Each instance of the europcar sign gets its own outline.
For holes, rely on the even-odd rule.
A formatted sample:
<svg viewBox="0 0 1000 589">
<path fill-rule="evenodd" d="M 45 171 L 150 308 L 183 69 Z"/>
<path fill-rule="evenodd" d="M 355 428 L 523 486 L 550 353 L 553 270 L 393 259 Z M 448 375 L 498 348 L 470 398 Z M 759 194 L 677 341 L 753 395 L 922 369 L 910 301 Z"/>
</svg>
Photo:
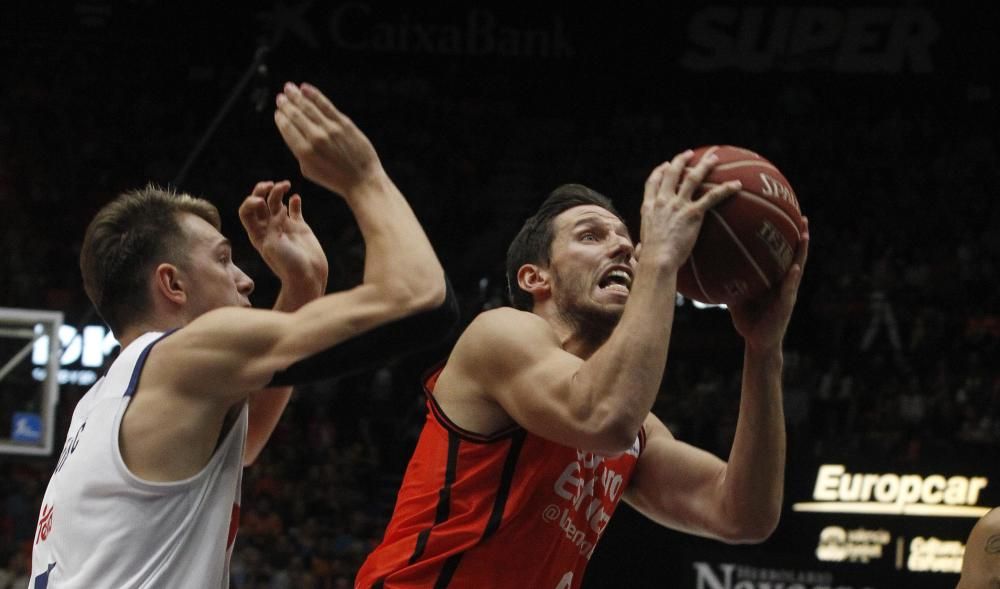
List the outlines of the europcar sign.
<svg viewBox="0 0 1000 589">
<path fill-rule="evenodd" d="M 824 464 L 819 467 L 811 502 L 800 502 L 793 505 L 794 511 L 849 514 L 879 514 L 924 517 L 982 517 L 991 507 L 978 505 L 983 490 L 990 484 L 987 476 L 966 476 L 958 474 L 926 474 L 883 472 L 850 473 L 843 464 Z"/>
<path fill-rule="evenodd" d="M 902 467 L 871 453 L 858 452 L 857 456 L 814 461 L 803 458 L 791 461 L 786 470 L 785 503 L 779 526 L 769 539 L 760 545 L 732 545 L 676 532 L 646 528 L 641 549 L 644 554 L 663 556 L 633 563 L 635 577 L 663 578 L 663 570 L 670 570 L 670 583 L 651 586 L 693 589 L 937 589 L 956 586 L 969 533 L 976 520 L 993 506 L 1000 505 L 1000 465 L 969 453 L 912 461 Z M 625 511 L 609 526 L 608 543 L 595 553 L 595 571 L 585 589 L 614 586 L 621 577 L 605 573 L 601 561 L 619 564 L 637 551 L 635 535 L 618 532 L 616 527 L 643 516 Z"/>
</svg>

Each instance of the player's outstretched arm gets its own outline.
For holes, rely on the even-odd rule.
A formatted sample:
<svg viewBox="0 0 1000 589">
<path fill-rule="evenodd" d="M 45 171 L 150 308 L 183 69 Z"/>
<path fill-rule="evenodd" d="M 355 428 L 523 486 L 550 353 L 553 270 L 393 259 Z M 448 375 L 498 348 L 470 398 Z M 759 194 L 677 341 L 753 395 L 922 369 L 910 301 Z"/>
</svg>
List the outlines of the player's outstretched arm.
<svg viewBox="0 0 1000 589">
<path fill-rule="evenodd" d="M 189 355 L 188 337 L 201 347 L 230 348 L 232 355 L 245 359 L 244 367 L 225 375 L 222 388 L 235 398 L 270 383 L 274 374 L 304 359 L 383 324 L 438 307 L 445 301 L 446 289 L 444 272 L 414 212 L 386 173 L 369 139 L 317 89 L 307 84 L 288 84 L 277 98 L 276 125 L 307 178 L 343 197 L 355 216 L 365 242 L 366 256 L 363 283 L 354 289 L 322 297 L 289 314 L 257 312 L 239 309 L 223 309 L 206 314 L 160 344 L 177 353 Z M 217 372 L 230 364 L 216 352 Z M 192 359 L 193 367 L 205 364 Z"/>
<path fill-rule="evenodd" d="M 322 296 L 289 313 L 227 307 L 208 312 L 155 345 L 143 373 L 144 404 L 155 403 L 146 413 L 184 415 L 184 425 L 156 430 L 159 441 L 147 435 L 154 427 L 142 427 L 134 417 L 128 429 L 144 432 L 136 437 L 126 432 L 125 448 L 130 467 L 135 463 L 154 464 L 183 438 L 191 451 L 175 455 L 196 456 L 175 468 L 158 469 L 152 477 L 173 477 L 190 472 L 210 455 L 227 409 L 274 381 L 276 375 L 304 360 L 375 329 L 418 316 L 446 315 L 439 328 L 419 334 L 422 341 L 433 342 L 454 325 L 454 300 L 448 300 L 445 274 L 413 211 L 383 169 L 368 138 L 313 87 L 288 85 L 279 97 L 275 119 L 280 132 L 308 178 L 341 195 L 355 215 L 366 246 L 366 268 L 363 283 L 349 290 Z M 326 369 L 332 362 L 310 368 L 284 384 L 335 376 Z M 416 335 L 407 333 L 408 341 L 417 346 Z"/>
<path fill-rule="evenodd" d="M 278 128 L 290 149 L 295 155 L 305 176 L 325 188 L 341 195 L 353 212 L 365 241 L 366 253 L 364 276 L 365 283 L 376 283 L 407 291 L 418 287 L 416 294 L 425 295 L 419 287 L 430 285 L 438 287 L 432 298 L 439 302 L 444 298 L 443 271 L 423 230 L 406 201 L 386 173 L 368 138 L 317 89 L 307 84 L 299 86 L 289 83 L 278 97 L 278 107 L 275 118 Z M 333 161 L 347 165 L 330 165 Z"/>
<path fill-rule="evenodd" d="M 293 194 L 285 201 L 292 184 L 286 180 L 277 182 L 269 181 L 258 182 L 240 206 L 239 217 L 252 245 L 282 284 L 273 308 L 277 311 L 292 312 L 325 293 L 328 275 L 328 261 L 319 241 L 304 217 L 301 195 Z M 244 465 L 253 463 L 271 435 L 291 397 L 292 386 L 268 387 L 251 394 L 249 400 L 248 426 L 244 454 Z"/>
</svg>

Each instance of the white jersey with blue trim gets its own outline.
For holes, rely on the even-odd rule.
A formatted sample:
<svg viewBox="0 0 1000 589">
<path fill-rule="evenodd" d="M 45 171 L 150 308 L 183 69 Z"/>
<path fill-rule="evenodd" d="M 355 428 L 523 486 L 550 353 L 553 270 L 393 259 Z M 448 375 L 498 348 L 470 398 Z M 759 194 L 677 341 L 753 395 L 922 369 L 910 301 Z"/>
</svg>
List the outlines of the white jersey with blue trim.
<svg viewBox="0 0 1000 589">
<path fill-rule="evenodd" d="M 144 481 L 128 470 L 120 452 L 119 433 L 123 415 L 135 391 L 148 352 L 164 334 L 147 332 L 123 350 L 103 378 L 97 381 L 75 408 L 65 444 L 43 498 L 33 544 L 30 589 L 228 588 L 229 562 L 238 523 L 243 454 L 249 414 L 246 403 L 207 464 L 199 473 L 185 480 L 164 483 Z"/>
</svg>

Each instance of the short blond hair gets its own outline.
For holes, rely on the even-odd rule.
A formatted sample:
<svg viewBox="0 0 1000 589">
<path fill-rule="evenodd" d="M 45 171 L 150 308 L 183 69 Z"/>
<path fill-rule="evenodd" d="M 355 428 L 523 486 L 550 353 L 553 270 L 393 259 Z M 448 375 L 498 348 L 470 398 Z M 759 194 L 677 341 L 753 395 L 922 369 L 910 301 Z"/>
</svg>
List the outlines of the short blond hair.
<svg viewBox="0 0 1000 589">
<path fill-rule="evenodd" d="M 191 213 L 207 221 L 218 230 L 222 227 L 218 209 L 207 200 L 150 183 L 143 188 L 124 192 L 100 209 L 87 228 L 80 255 L 80 266 L 86 293 L 103 319 L 116 334 L 146 314 L 150 307 L 147 285 L 149 271 L 161 262 L 178 263 L 185 259 L 184 232 L 179 222 L 179 213 Z"/>
</svg>

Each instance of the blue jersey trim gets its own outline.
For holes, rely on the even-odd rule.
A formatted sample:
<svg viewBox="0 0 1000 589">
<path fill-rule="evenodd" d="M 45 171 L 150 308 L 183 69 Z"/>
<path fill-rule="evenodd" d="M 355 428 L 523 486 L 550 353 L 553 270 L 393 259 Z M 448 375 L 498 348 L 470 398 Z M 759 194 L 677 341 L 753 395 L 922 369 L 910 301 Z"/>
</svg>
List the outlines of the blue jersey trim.
<svg viewBox="0 0 1000 589">
<path fill-rule="evenodd" d="M 169 335 L 177 331 L 177 327 L 166 332 L 146 346 L 140 354 L 133 369 L 132 375 L 123 396 L 128 397 L 133 396 L 136 390 L 142 370 L 149 353 L 153 346 Z"/>
</svg>

